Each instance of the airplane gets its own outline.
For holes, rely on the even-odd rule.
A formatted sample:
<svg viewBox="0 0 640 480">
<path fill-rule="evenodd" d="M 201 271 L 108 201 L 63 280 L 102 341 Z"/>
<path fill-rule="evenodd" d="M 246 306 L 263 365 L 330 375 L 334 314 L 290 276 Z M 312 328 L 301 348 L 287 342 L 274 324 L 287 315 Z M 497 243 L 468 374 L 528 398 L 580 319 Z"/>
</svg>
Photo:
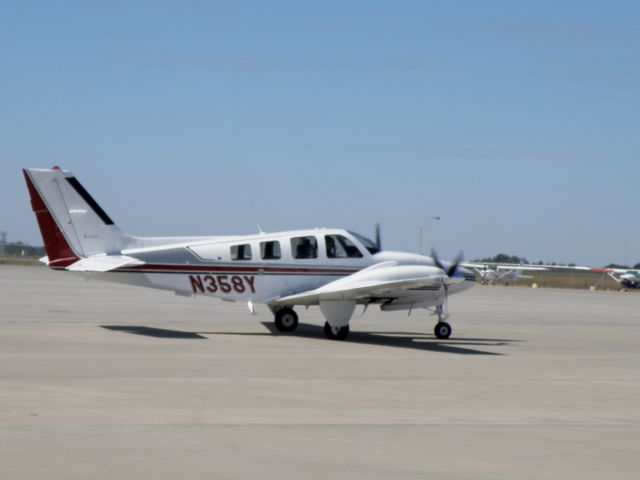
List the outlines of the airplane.
<svg viewBox="0 0 640 480">
<path fill-rule="evenodd" d="M 486 263 L 482 264 L 474 263 L 463 263 L 462 266 L 466 268 L 470 268 L 478 273 L 482 285 L 492 285 L 497 281 L 510 281 L 527 278 L 532 278 L 531 276 L 527 276 L 522 274 L 523 271 L 543 271 L 547 269 L 540 266 L 501 264 L 490 264 Z"/>
<path fill-rule="evenodd" d="M 23 173 L 47 254 L 41 260 L 52 269 L 79 272 L 92 278 L 171 291 L 180 296 L 202 295 L 229 301 L 246 301 L 250 311 L 255 314 L 255 304 L 265 304 L 274 316 L 275 327 L 281 332 L 293 332 L 299 323 L 294 306 L 318 306 L 325 318 L 324 331 L 326 338 L 343 341 L 349 335 L 349 324 L 357 304 L 363 306 L 363 314 L 370 305 L 378 305 L 382 311 L 428 309 L 438 318 L 433 332 L 438 339 L 448 339 L 452 332 L 447 313 L 448 296 L 466 290 L 475 284 L 475 275 L 460 265 L 462 253 L 452 262 L 441 261 L 433 251 L 431 257 L 409 253 L 382 250 L 378 224 L 375 242 L 355 232 L 336 228 L 325 228 L 234 236 L 188 237 L 138 237 L 123 233 L 72 173 L 57 166 L 50 169 L 24 169 Z"/>
<path fill-rule="evenodd" d="M 590 268 L 589 271 L 607 273 L 610 277 L 618 283 L 624 288 L 636 289 L 640 287 L 640 270 L 629 269 L 613 268 L 606 267 L 604 268 Z"/>
<path fill-rule="evenodd" d="M 640 270 L 636 269 L 631 269 L 608 267 L 596 267 L 568 265 L 545 265 L 545 268 L 549 269 L 572 270 L 601 273 L 606 274 L 610 277 L 624 289 L 636 289 L 640 288 Z"/>
</svg>

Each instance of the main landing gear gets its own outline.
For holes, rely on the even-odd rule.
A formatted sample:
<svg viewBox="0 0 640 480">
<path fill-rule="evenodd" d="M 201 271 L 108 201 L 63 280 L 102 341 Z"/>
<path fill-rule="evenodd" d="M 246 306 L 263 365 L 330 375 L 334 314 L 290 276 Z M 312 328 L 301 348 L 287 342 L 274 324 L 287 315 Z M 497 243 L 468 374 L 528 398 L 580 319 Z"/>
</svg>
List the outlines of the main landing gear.
<svg viewBox="0 0 640 480">
<path fill-rule="evenodd" d="M 288 307 L 284 307 L 276 311 L 274 321 L 276 328 L 281 332 L 292 332 L 298 327 L 298 316 L 292 308 Z M 350 330 L 348 325 L 338 327 L 329 325 L 329 322 L 325 322 L 324 329 L 325 336 L 329 339 L 334 340 L 343 340 L 347 338 Z"/>
<path fill-rule="evenodd" d="M 438 321 L 434 328 L 434 335 L 439 339 L 447 339 L 451 336 L 452 332 L 452 328 L 450 324 L 445 321 L 449 316 L 444 311 L 443 305 L 437 305 L 434 314 L 438 316 Z"/>
<path fill-rule="evenodd" d="M 275 325 L 278 330 L 282 332 L 292 332 L 297 328 L 298 324 L 298 316 L 294 310 L 290 308 L 286 307 L 279 310 L 275 313 Z"/>
<path fill-rule="evenodd" d="M 331 326 L 328 322 L 325 322 L 324 327 L 324 331 L 325 335 L 328 339 L 335 340 L 342 340 L 346 339 L 349 334 L 349 327 L 348 325 L 340 327 Z"/>
</svg>

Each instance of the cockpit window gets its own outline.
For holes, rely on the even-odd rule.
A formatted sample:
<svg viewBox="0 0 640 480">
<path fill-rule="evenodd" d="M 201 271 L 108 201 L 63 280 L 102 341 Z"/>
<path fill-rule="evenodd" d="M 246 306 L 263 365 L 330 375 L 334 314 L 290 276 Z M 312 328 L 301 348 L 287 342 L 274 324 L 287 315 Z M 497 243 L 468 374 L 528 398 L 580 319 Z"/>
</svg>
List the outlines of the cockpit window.
<svg viewBox="0 0 640 480">
<path fill-rule="evenodd" d="M 297 237 L 291 238 L 291 249 L 294 259 L 310 259 L 317 258 L 317 239 L 313 236 L 306 236 L 302 237 Z"/>
<path fill-rule="evenodd" d="M 371 240 L 357 233 L 352 231 L 347 231 L 363 244 L 368 251 L 373 255 L 381 251 L 377 244 Z"/>
<path fill-rule="evenodd" d="M 231 246 L 231 260 L 251 260 L 252 256 L 251 251 L 251 244 L 243 244 L 241 245 L 237 245 Z"/>
<path fill-rule="evenodd" d="M 341 235 L 326 235 L 325 238 L 326 252 L 328 258 L 361 258 L 363 255 L 353 243 L 351 240 Z"/>
</svg>

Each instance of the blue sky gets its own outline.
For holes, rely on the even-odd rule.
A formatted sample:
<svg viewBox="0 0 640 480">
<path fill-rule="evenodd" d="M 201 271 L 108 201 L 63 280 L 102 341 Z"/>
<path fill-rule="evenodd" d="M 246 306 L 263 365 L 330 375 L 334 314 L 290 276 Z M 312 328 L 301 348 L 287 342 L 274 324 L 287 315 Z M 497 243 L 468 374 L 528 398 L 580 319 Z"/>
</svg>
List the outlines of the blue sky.
<svg viewBox="0 0 640 480">
<path fill-rule="evenodd" d="M 268 231 L 323 226 L 346 227 L 371 235 L 375 222 L 382 222 L 385 248 L 415 251 L 419 226 L 435 215 L 442 219 L 425 227 L 425 246 L 435 244 L 442 256 L 452 256 L 462 248 L 469 259 L 504 252 L 537 259 L 595 265 L 612 262 L 640 262 L 640 133 L 640 3 L 631 1 L 303 2 L 106 1 L 0 2 L 0 163 L 0 227 L 9 231 L 9 239 L 41 243 L 19 168 L 61 166 L 72 171 L 122 229 L 140 235 L 255 233 L 257 222 Z"/>
</svg>

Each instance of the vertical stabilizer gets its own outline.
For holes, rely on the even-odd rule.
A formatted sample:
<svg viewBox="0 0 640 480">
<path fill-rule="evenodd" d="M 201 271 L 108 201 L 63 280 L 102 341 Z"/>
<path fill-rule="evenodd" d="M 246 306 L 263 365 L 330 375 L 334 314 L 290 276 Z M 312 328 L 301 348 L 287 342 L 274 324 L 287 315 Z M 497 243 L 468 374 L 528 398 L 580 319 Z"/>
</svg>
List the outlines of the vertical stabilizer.
<svg viewBox="0 0 640 480">
<path fill-rule="evenodd" d="M 31 199 L 32 208 L 36 215 L 50 265 L 66 267 L 81 258 L 103 253 L 116 254 L 128 245 L 131 238 L 121 232 L 111 219 L 71 173 L 55 167 L 51 169 L 27 169 L 23 171 Z"/>
</svg>

